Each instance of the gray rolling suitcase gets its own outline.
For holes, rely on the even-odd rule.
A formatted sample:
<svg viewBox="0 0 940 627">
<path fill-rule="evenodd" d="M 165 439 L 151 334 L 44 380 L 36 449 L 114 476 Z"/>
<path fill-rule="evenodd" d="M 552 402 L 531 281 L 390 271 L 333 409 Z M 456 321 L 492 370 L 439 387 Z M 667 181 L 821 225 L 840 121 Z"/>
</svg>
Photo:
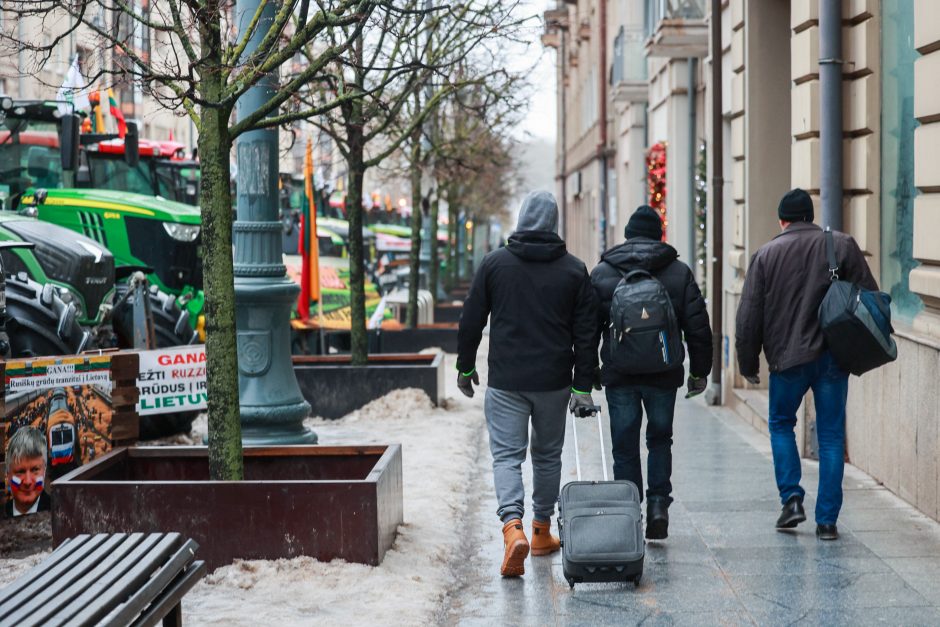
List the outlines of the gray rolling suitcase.
<svg viewBox="0 0 940 627">
<path fill-rule="evenodd" d="M 601 445 L 603 481 L 582 481 L 577 438 L 577 417 L 572 418 L 578 481 L 568 482 L 562 489 L 559 498 L 559 520 L 564 576 L 572 590 L 577 582 L 632 582 L 638 587 L 642 576 L 645 550 L 639 492 L 637 486 L 629 481 L 609 481 L 604 453 L 602 423 L 598 412 L 598 427 Z"/>
</svg>

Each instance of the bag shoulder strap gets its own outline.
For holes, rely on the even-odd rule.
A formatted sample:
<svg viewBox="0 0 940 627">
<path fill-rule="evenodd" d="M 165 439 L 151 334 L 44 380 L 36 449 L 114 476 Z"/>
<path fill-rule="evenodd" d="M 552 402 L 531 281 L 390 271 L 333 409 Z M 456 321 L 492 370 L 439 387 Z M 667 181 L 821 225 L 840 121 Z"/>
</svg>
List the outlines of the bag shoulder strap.
<svg viewBox="0 0 940 627">
<path fill-rule="evenodd" d="M 834 237 L 831 228 L 827 226 L 825 230 L 825 235 L 826 253 L 828 262 L 830 277 L 830 281 L 835 281 L 839 280 L 839 268 L 834 249 Z"/>
</svg>

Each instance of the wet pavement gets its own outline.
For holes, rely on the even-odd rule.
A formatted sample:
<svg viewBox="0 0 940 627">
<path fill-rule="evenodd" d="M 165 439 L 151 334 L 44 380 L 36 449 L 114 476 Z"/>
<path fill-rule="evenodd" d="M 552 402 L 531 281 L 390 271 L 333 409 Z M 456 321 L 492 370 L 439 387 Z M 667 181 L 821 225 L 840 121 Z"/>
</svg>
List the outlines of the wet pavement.
<svg viewBox="0 0 940 627">
<path fill-rule="evenodd" d="M 669 539 L 648 543 L 643 581 L 638 589 L 631 584 L 578 584 L 572 592 L 562 575 L 560 554 L 528 559 L 524 578 L 503 580 L 498 574 L 502 545 L 487 444 L 482 448 L 473 480 L 480 497 L 466 522 L 464 552 L 457 569 L 458 588 L 450 595 L 442 624 L 462 625 L 940 625 L 940 526 L 851 466 L 846 467 L 845 502 L 839 522 L 841 540 L 834 542 L 817 541 L 812 516 L 817 477 L 816 464 L 803 460 L 808 520 L 792 532 L 777 532 L 773 526 L 779 512 L 768 439 L 727 410 L 710 408 L 699 401 L 680 400 L 676 413 L 673 480 L 675 501 L 670 509 Z M 588 419 L 578 421 L 579 449 L 585 479 L 601 479 L 596 422 Z M 562 483 L 576 479 L 570 416 Z M 609 435 L 605 418 L 605 450 L 610 463 Z M 528 483 L 532 477 L 528 462 L 522 471 Z M 529 515 L 525 521 L 528 534 L 531 521 Z"/>
</svg>

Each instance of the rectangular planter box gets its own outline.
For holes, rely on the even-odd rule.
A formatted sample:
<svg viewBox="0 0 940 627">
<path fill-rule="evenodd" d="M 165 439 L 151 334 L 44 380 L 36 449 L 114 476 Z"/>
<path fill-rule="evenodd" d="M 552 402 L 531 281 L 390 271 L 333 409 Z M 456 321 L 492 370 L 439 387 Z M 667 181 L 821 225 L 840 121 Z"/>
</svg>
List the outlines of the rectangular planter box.
<svg viewBox="0 0 940 627">
<path fill-rule="evenodd" d="M 463 309 L 463 305 L 449 304 L 439 304 L 435 306 L 434 315 L 434 323 L 458 323 Z"/>
<path fill-rule="evenodd" d="M 321 348 L 325 348 L 328 354 L 336 354 L 331 351 L 342 354 L 350 354 L 351 337 L 350 330 L 323 330 L 323 341 L 321 346 L 320 332 L 316 330 L 293 328 L 291 334 L 291 350 L 293 355 L 323 355 Z M 368 352 L 380 352 L 378 331 L 370 330 L 368 334 Z"/>
<path fill-rule="evenodd" d="M 428 348 L 437 347 L 448 353 L 456 353 L 458 327 L 457 323 L 438 323 L 440 324 L 420 325 L 416 329 L 388 330 L 383 330 L 380 335 L 380 348 L 382 353 L 401 353 L 416 352 Z"/>
<path fill-rule="evenodd" d="M 429 354 L 394 354 L 370 355 L 368 366 L 351 366 L 349 355 L 311 356 L 293 356 L 294 370 L 303 396 L 312 406 L 313 414 L 326 418 L 339 418 L 394 390 L 412 388 L 424 390 L 435 405 L 440 405 L 445 394 L 443 355 L 439 353 Z"/>
<path fill-rule="evenodd" d="M 209 481 L 206 447 L 121 447 L 55 481 L 52 526 L 54 545 L 79 534 L 130 532 L 178 532 L 200 544 L 199 555 L 211 570 L 239 559 L 273 559 L 309 556 L 325 561 L 337 558 L 377 566 L 391 546 L 403 514 L 401 446 L 397 444 L 356 447 L 306 446 L 249 447 L 244 450 L 245 481 Z"/>
</svg>

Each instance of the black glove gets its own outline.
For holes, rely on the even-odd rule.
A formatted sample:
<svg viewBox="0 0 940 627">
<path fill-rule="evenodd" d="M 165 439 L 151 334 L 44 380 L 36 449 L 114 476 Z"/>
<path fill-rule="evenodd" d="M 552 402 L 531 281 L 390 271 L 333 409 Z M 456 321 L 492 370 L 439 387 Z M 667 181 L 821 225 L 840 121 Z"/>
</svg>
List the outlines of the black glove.
<svg viewBox="0 0 940 627">
<path fill-rule="evenodd" d="M 596 411 L 594 402 L 590 393 L 578 393 L 572 392 L 569 404 L 569 411 L 576 416 L 580 416 L 583 417 L 579 409 L 584 408 L 585 415 L 589 414 L 593 415 Z"/>
<path fill-rule="evenodd" d="M 463 394 L 469 398 L 474 397 L 474 390 L 473 385 L 479 385 L 479 376 L 475 369 L 466 374 L 458 372 L 458 377 L 457 386 Z"/>
<path fill-rule="evenodd" d="M 693 398 L 705 391 L 707 384 L 707 377 L 696 377 L 693 375 L 689 375 L 687 383 L 687 389 L 688 391 L 685 397 L 687 399 Z"/>
<path fill-rule="evenodd" d="M 754 385 L 758 385 L 760 384 L 760 380 L 759 375 L 755 374 L 756 375 L 743 375 L 745 379 L 745 380 Z"/>
</svg>

